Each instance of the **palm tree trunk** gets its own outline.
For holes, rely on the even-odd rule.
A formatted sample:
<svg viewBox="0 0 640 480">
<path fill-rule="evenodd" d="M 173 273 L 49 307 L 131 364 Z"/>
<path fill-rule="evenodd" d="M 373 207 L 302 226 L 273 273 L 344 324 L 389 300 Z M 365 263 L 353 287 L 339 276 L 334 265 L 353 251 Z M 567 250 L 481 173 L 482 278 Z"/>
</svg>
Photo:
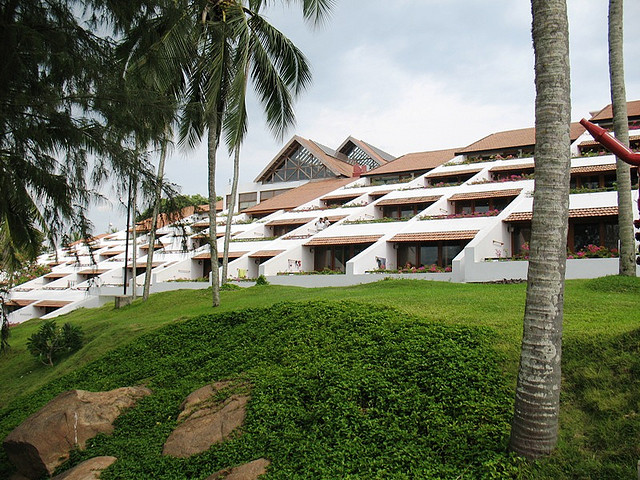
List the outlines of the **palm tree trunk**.
<svg viewBox="0 0 640 480">
<path fill-rule="evenodd" d="M 222 283 L 227 284 L 228 268 L 228 262 L 229 246 L 231 233 L 231 229 L 230 227 L 235 209 L 238 186 L 239 171 L 240 151 L 240 145 L 237 145 L 234 150 L 234 165 L 232 185 L 230 201 L 228 205 L 228 210 L 226 222 L 226 227 L 224 241 L 223 263 L 222 272 Z"/>
<path fill-rule="evenodd" d="M 155 202 L 152 215 L 150 231 L 149 248 L 146 266 L 144 287 L 143 290 L 143 302 L 148 299 L 150 292 L 151 273 L 153 262 L 154 249 L 156 239 L 157 221 L 161 204 L 162 190 L 162 184 L 167 153 L 167 149 L 169 130 L 165 131 L 165 137 L 162 141 L 155 188 Z"/>
<path fill-rule="evenodd" d="M 134 301 L 137 297 L 137 230 L 136 226 L 137 196 L 137 178 L 134 178 L 133 188 L 132 207 L 132 215 L 134 219 L 133 223 L 132 238 L 132 278 L 133 282 L 132 289 L 132 298 Z"/>
<path fill-rule="evenodd" d="M 533 26 L 532 31 L 535 55 L 536 89 L 536 135 L 535 156 L 536 172 L 527 292 L 521 355 L 510 442 L 510 449 L 528 458 L 535 458 L 549 453 L 555 448 L 557 440 L 560 383 L 561 379 L 561 350 L 564 280 L 566 264 L 566 248 L 568 221 L 570 164 L 570 83 L 568 23 L 565 0 L 532 0 Z"/>
<path fill-rule="evenodd" d="M 608 39 L 609 45 L 609 67 L 613 116 L 613 127 L 616 138 L 629 147 L 629 141 L 626 94 L 624 74 L 623 35 L 623 0 L 610 0 L 609 7 Z M 635 242 L 633 224 L 633 205 L 631 195 L 631 183 L 629 165 L 618 158 L 616 160 L 618 207 L 619 237 L 620 242 L 619 257 L 619 274 L 625 276 L 636 276 L 635 251 Z"/>
<path fill-rule="evenodd" d="M 220 305 L 220 295 L 219 272 L 217 241 L 216 206 L 217 201 L 215 181 L 216 161 L 216 152 L 218 144 L 217 125 L 216 121 L 209 121 L 208 128 L 208 178 L 209 200 L 209 238 L 211 258 L 212 276 L 212 306 L 216 307 Z"/>
</svg>

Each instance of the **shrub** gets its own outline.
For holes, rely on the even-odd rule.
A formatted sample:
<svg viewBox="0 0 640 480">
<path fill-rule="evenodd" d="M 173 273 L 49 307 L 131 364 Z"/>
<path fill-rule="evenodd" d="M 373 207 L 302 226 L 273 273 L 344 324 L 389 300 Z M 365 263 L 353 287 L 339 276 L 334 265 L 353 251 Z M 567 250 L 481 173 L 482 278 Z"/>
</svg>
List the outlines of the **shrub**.
<svg viewBox="0 0 640 480">
<path fill-rule="evenodd" d="M 269 283 L 264 275 L 261 275 L 256 278 L 256 285 L 269 285 L 270 283 L 270 281 Z"/>
<path fill-rule="evenodd" d="M 80 327 L 65 323 L 60 329 L 54 320 L 49 320 L 39 327 L 38 332 L 30 336 L 27 341 L 27 348 L 29 352 L 44 364 L 53 366 L 53 361 L 62 355 L 78 350 L 82 345 L 83 334 Z"/>
</svg>

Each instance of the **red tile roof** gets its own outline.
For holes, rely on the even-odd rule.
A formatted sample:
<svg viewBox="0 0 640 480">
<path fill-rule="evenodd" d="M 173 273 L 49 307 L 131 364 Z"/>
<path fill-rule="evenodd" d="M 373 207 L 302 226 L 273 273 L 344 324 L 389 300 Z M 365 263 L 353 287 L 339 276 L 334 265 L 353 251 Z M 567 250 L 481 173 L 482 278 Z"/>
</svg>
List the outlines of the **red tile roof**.
<svg viewBox="0 0 640 480">
<path fill-rule="evenodd" d="M 47 300 L 43 300 L 33 305 L 33 306 L 44 308 L 46 307 L 51 308 L 60 308 L 69 304 L 73 302 L 69 301 L 63 301 Z"/>
<path fill-rule="evenodd" d="M 570 170 L 571 174 L 595 173 L 606 172 L 616 172 L 616 164 L 603 164 L 601 165 L 593 165 L 577 167 L 572 167 Z"/>
<path fill-rule="evenodd" d="M 580 218 L 599 217 L 618 216 L 618 206 L 612 206 L 610 207 L 603 207 L 587 208 L 573 209 L 569 210 L 569 218 Z M 533 216 L 532 212 L 516 212 L 511 214 L 505 219 L 502 221 L 507 222 L 514 222 L 531 221 Z"/>
<path fill-rule="evenodd" d="M 332 215 L 334 216 L 330 216 L 324 217 L 331 223 L 333 223 L 343 219 L 347 217 L 349 215 Z"/>
<path fill-rule="evenodd" d="M 360 192 L 355 192 L 357 193 L 351 192 L 343 192 L 339 193 L 325 196 L 321 198 L 322 201 L 333 200 L 349 200 L 354 199 L 362 195 L 364 193 Z"/>
<path fill-rule="evenodd" d="M 266 226 L 291 225 L 302 225 L 316 219 L 316 217 L 306 217 L 304 218 L 294 218 L 275 220 L 266 223 Z"/>
<path fill-rule="evenodd" d="M 526 163 L 522 164 L 506 165 L 492 167 L 489 172 L 503 172 L 519 170 L 523 170 L 534 169 L 535 166 L 534 163 Z"/>
<path fill-rule="evenodd" d="M 379 190 L 374 192 L 370 192 L 369 195 L 370 196 L 375 199 L 383 196 L 393 191 L 395 191 L 391 189 L 387 190 Z"/>
<path fill-rule="evenodd" d="M 87 269 L 77 272 L 80 275 L 100 275 L 109 271 L 109 269 Z"/>
<path fill-rule="evenodd" d="M 303 245 L 305 246 L 320 246 L 339 245 L 362 244 L 374 243 L 383 235 L 360 235 L 358 236 L 330 237 L 323 237 L 315 238 Z"/>
<path fill-rule="evenodd" d="M 443 178 L 464 175 L 475 175 L 483 169 L 481 168 L 474 168 L 476 169 L 458 170 L 452 171 L 450 170 L 431 173 L 426 176 L 429 180 L 440 178 Z"/>
<path fill-rule="evenodd" d="M 591 117 L 590 121 L 595 122 L 600 122 L 608 120 L 611 121 L 613 116 L 613 112 L 611 103 L 597 113 Z M 628 117 L 640 116 L 640 99 L 639 100 L 627 102 L 627 113 Z"/>
<path fill-rule="evenodd" d="M 592 141 L 586 141 L 582 142 L 578 145 L 579 147 L 596 146 L 600 146 L 600 143 L 596 141 L 590 140 Z M 636 141 L 640 140 L 640 135 L 632 135 L 634 136 L 629 136 L 629 141 Z M 601 150 L 605 150 L 603 146 Z"/>
<path fill-rule="evenodd" d="M 281 150 L 274 158 L 260 173 L 254 181 L 261 182 L 269 174 L 280 165 L 283 157 L 291 154 L 300 146 L 304 147 L 308 151 L 328 169 L 337 176 L 342 176 L 351 177 L 353 173 L 353 166 L 347 163 L 329 155 L 314 142 L 295 135 Z"/>
<path fill-rule="evenodd" d="M 494 133 L 456 152 L 460 154 L 467 154 L 496 151 L 521 147 L 530 147 L 535 145 L 535 127 L 512 130 Z M 586 129 L 576 122 L 571 124 L 570 135 L 570 142 L 575 141 Z"/>
<path fill-rule="evenodd" d="M 4 302 L 5 306 L 7 306 L 22 307 L 27 306 L 35 302 L 37 300 L 19 299 L 10 299 Z"/>
<path fill-rule="evenodd" d="M 272 213 L 279 210 L 291 210 L 301 205 L 337 189 L 353 181 L 353 178 L 336 178 L 310 182 L 264 201 L 242 211 L 251 215 L 256 215 Z"/>
<path fill-rule="evenodd" d="M 136 268 L 138 269 L 142 268 L 146 268 L 147 263 L 145 262 L 137 262 L 136 264 Z M 155 268 L 163 263 L 164 262 L 153 262 L 152 264 L 152 268 Z M 127 266 L 128 269 L 132 269 L 134 264 L 130 263 Z"/>
<path fill-rule="evenodd" d="M 108 250 L 99 254 L 105 257 L 109 257 L 116 256 L 120 254 L 124 253 L 124 250 Z"/>
<path fill-rule="evenodd" d="M 508 189 L 504 190 L 486 191 L 479 192 L 461 193 L 452 195 L 448 200 L 451 201 L 469 200 L 490 198 L 513 197 L 518 196 L 523 189 Z"/>
<path fill-rule="evenodd" d="M 396 235 L 389 240 L 391 242 L 397 242 L 401 243 L 408 242 L 446 241 L 465 240 L 470 240 L 474 238 L 478 232 L 478 230 L 470 230 L 466 231 L 451 231 L 429 232 L 405 233 Z"/>
<path fill-rule="evenodd" d="M 271 258 L 276 256 L 284 252 L 286 250 L 262 250 L 253 253 L 248 256 L 251 258 Z"/>
<path fill-rule="evenodd" d="M 56 279 L 63 278 L 69 275 L 69 273 L 62 273 L 56 272 L 52 272 L 45 275 L 44 274 L 44 278 L 51 279 Z"/>
<path fill-rule="evenodd" d="M 238 251 L 236 252 L 229 252 L 228 254 L 228 258 L 230 259 L 234 259 L 239 258 L 248 253 L 248 251 Z M 209 252 L 204 252 L 202 253 L 197 255 L 191 258 L 196 260 L 205 259 L 210 259 L 211 257 L 211 253 Z M 218 258 L 221 259 L 223 258 L 224 254 L 221 250 L 218 253 Z"/>
<path fill-rule="evenodd" d="M 430 203 L 435 202 L 441 198 L 440 194 L 433 196 L 427 196 L 415 197 L 401 198 L 387 199 L 379 201 L 375 206 L 382 206 L 403 205 L 423 203 Z"/>
<path fill-rule="evenodd" d="M 445 163 L 455 157 L 455 153 L 456 149 L 447 149 L 443 150 L 411 153 L 402 156 L 388 163 L 370 171 L 362 174 L 363 176 L 376 175 L 414 171 L 419 171 L 430 170 Z"/>
</svg>

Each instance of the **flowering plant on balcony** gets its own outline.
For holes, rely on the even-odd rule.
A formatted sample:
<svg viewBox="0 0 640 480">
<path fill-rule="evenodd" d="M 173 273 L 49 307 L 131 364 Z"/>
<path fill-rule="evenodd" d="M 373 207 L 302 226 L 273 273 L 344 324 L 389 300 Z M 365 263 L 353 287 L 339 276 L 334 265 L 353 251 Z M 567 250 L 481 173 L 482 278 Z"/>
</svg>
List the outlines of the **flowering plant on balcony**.
<svg viewBox="0 0 640 480">
<path fill-rule="evenodd" d="M 488 217 L 495 216 L 499 214 L 501 210 L 495 209 L 484 212 L 458 213 L 453 214 L 439 215 L 431 216 L 433 215 L 424 215 L 419 217 L 419 220 L 426 220 L 449 219 L 465 218 Z"/>
<path fill-rule="evenodd" d="M 434 184 L 430 184 L 424 187 L 427 188 L 437 188 L 444 187 L 457 186 L 461 185 L 465 182 L 464 181 L 461 181 L 457 182 L 439 182 Z"/>
<path fill-rule="evenodd" d="M 407 264 L 406 266 L 395 269 L 379 269 L 368 271 L 374 273 L 392 273 L 396 274 L 398 273 L 402 274 L 421 273 L 443 273 L 452 271 L 452 267 L 450 266 L 441 267 L 435 264 L 430 265 L 426 266 L 424 265 L 417 267 Z"/>
<path fill-rule="evenodd" d="M 616 258 L 620 255 L 618 249 L 614 248 L 610 249 L 604 246 L 600 246 L 592 244 L 590 244 L 585 247 L 581 249 L 574 253 L 572 252 L 568 252 L 567 259 L 597 258 Z"/>
</svg>

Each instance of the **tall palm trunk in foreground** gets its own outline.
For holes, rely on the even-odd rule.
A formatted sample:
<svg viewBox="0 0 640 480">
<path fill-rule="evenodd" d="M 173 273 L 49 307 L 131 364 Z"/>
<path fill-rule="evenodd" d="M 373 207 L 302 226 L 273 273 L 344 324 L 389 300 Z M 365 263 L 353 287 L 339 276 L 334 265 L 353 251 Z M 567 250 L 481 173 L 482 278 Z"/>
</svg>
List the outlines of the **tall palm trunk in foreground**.
<svg viewBox="0 0 640 480">
<path fill-rule="evenodd" d="M 629 139 L 625 82 L 624 77 L 623 32 L 623 0 L 610 0 L 609 5 L 608 31 L 609 53 L 609 65 L 611 96 L 613 115 L 613 127 L 616 138 L 629 147 Z M 635 243 L 633 223 L 633 205 L 631 195 L 631 182 L 629 165 L 617 157 L 616 162 L 618 206 L 619 237 L 620 241 L 619 258 L 619 274 L 626 276 L 635 276 L 636 272 L 635 253 Z"/>
<path fill-rule="evenodd" d="M 536 115 L 536 135 L 535 156 L 536 174 L 527 290 L 522 347 L 509 449 L 529 458 L 535 458 L 549 453 L 555 448 L 557 441 L 560 383 L 561 379 L 561 351 L 564 284 L 568 222 L 570 161 L 570 81 L 568 24 L 565 0 L 532 0 L 533 26 L 532 31 L 535 55 Z"/>
<path fill-rule="evenodd" d="M 236 207 L 236 200 L 238 188 L 240 153 L 240 145 L 237 145 L 234 150 L 233 176 L 230 200 L 227 205 L 228 209 L 225 228 L 225 233 L 223 251 L 222 281 L 222 285 L 227 283 L 228 269 L 228 260 L 232 218 Z"/>
<path fill-rule="evenodd" d="M 143 289 L 143 300 L 146 301 L 148 299 L 150 292 L 151 272 L 153 264 L 153 258 L 155 249 L 156 233 L 159 213 L 162 197 L 162 186 L 168 143 L 168 138 L 170 130 L 168 127 L 164 138 L 161 143 L 161 149 L 156 180 L 155 191 L 155 201 L 151 221 L 148 256 L 146 264 L 144 288 Z"/>
<path fill-rule="evenodd" d="M 208 127 L 208 176 L 209 210 L 209 239 L 211 259 L 212 274 L 212 306 L 216 307 L 220 305 L 220 295 L 219 272 L 217 240 L 216 205 L 217 201 L 215 181 L 216 169 L 216 153 L 218 144 L 217 125 L 216 121 L 210 121 Z"/>
</svg>

